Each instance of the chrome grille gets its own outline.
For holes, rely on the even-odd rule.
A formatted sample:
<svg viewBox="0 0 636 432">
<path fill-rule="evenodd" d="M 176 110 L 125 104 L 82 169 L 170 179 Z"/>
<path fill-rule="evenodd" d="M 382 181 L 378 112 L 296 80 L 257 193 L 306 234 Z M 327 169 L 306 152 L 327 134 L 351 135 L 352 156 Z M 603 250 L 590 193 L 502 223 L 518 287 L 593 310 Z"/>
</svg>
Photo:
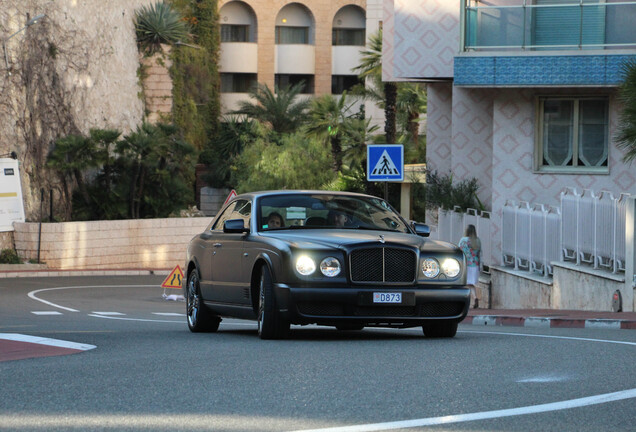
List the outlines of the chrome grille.
<svg viewBox="0 0 636 432">
<path fill-rule="evenodd" d="M 349 257 L 350 263 L 351 281 L 357 283 L 380 283 L 405 284 L 415 282 L 416 264 L 416 254 L 412 250 L 386 247 L 387 248 L 380 248 L 360 249 L 352 251 Z"/>
</svg>

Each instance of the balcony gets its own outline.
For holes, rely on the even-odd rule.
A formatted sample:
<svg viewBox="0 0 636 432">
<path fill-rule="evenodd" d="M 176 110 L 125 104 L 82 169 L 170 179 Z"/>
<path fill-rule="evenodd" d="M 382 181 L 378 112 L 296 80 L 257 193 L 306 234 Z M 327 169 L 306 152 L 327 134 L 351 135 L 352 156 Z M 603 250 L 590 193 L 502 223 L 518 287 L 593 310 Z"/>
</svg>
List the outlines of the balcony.
<svg viewBox="0 0 636 432">
<path fill-rule="evenodd" d="M 245 43 L 225 42 L 220 44 L 220 53 L 219 70 L 222 72 L 245 73 L 257 73 L 258 49 L 258 45 L 255 43 Z"/>
<path fill-rule="evenodd" d="M 472 0 L 462 0 L 462 51 L 528 51 L 609 50 L 636 49 L 636 28 L 633 24 L 636 20 L 636 2 L 611 0 L 604 2 L 585 0 L 537 0 L 532 4 L 527 4 L 525 0 L 496 0 L 487 2 Z"/>
<path fill-rule="evenodd" d="M 612 0 L 601 3 L 591 0 L 536 0 L 533 5 L 525 0 L 494 0 L 487 3 L 473 0 L 461 0 L 461 53 L 454 58 L 454 82 L 456 86 L 477 87 L 580 87 L 593 86 L 616 87 L 622 80 L 622 66 L 627 62 L 636 59 L 636 28 L 632 23 L 636 21 L 636 3 Z"/>
</svg>

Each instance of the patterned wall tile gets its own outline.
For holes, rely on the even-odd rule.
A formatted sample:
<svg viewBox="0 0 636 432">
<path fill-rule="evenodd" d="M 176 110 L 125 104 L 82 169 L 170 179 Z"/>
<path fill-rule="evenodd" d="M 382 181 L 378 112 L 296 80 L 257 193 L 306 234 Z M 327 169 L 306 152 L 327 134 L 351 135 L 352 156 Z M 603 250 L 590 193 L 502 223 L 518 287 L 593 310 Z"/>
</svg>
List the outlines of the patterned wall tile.
<svg viewBox="0 0 636 432">
<path fill-rule="evenodd" d="M 538 54 L 522 56 L 504 56 L 498 55 L 489 57 L 461 55 L 454 59 L 454 75 L 455 85 L 466 86 L 569 86 L 592 85 L 618 85 L 622 79 L 620 71 L 622 64 L 631 59 L 636 59 L 636 55 L 552 55 Z"/>
<path fill-rule="evenodd" d="M 453 77 L 453 62 L 459 47 L 459 2 L 444 0 L 393 0 L 393 6 L 394 18 L 393 29 L 394 34 L 393 77 L 403 77 L 448 78 Z M 410 61 L 415 51 L 422 60 L 418 62 Z"/>
</svg>

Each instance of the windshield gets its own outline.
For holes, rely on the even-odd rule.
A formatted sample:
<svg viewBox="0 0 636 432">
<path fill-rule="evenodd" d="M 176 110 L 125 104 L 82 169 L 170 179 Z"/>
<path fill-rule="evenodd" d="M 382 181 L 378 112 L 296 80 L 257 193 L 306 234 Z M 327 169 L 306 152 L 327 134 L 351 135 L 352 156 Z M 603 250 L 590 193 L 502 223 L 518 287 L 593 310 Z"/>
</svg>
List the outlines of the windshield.
<svg viewBox="0 0 636 432">
<path fill-rule="evenodd" d="M 399 215 L 383 200 L 375 197 L 352 196 L 333 194 L 287 194 L 263 197 L 258 201 L 259 231 L 290 229 L 367 229 L 402 232 L 407 233 L 411 232 Z"/>
</svg>

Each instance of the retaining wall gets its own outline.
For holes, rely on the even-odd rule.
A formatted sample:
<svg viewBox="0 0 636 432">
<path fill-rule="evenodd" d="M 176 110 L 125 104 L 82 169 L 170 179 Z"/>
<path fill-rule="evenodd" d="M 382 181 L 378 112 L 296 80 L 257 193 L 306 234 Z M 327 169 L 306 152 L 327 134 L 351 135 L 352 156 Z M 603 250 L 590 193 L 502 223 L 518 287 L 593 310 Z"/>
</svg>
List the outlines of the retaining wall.
<svg viewBox="0 0 636 432">
<path fill-rule="evenodd" d="M 173 269 L 177 264 L 184 266 L 186 247 L 191 238 L 205 229 L 212 219 L 208 217 L 199 218 L 179 218 L 53 223 L 42 223 L 40 232 L 40 223 L 14 223 L 14 237 L 16 250 L 20 257 L 26 260 L 37 260 L 39 244 L 40 262 L 46 263 L 49 269 Z"/>
</svg>

